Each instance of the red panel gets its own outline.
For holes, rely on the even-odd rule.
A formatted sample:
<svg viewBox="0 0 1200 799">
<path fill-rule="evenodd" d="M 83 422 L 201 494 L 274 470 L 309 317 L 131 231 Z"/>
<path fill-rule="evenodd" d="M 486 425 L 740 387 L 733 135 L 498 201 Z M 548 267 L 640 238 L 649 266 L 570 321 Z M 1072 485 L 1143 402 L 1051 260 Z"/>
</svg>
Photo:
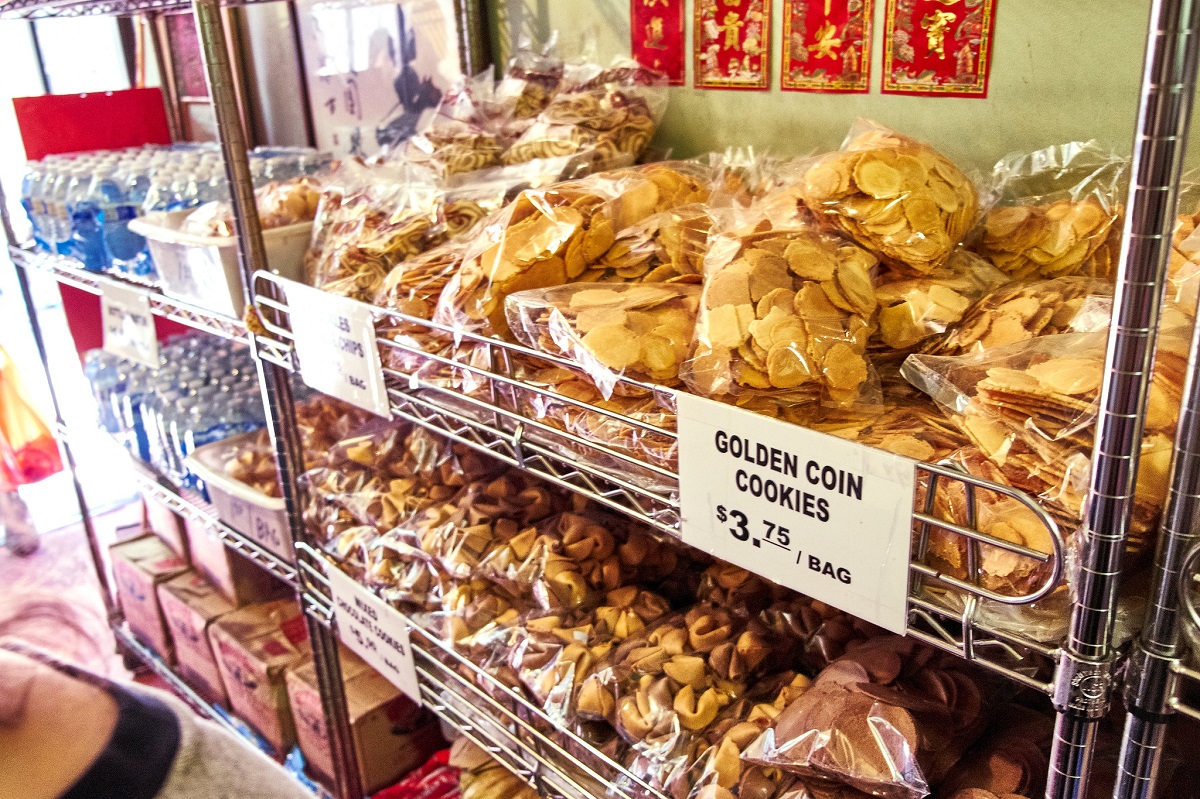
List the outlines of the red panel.
<svg viewBox="0 0 1200 799">
<path fill-rule="evenodd" d="M 14 98 L 13 105 L 28 159 L 39 160 L 47 155 L 96 150 L 115 149 L 146 144 L 170 144 L 171 140 L 161 91 L 158 87 L 109 92 Z"/>
</svg>

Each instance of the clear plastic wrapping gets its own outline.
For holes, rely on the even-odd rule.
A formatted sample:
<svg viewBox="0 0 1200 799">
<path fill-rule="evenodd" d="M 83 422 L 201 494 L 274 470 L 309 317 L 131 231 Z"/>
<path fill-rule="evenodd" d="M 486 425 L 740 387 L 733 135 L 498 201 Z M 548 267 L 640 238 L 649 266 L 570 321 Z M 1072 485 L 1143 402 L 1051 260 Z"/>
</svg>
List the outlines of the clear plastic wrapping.
<svg viewBox="0 0 1200 799">
<path fill-rule="evenodd" d="M 876 255 L 881 262 L 898 271 L 925 276 L 942 264 L 975 223 L 980 206 L 979 193 L 972 180 L 948 159 L 926 145 L 870 121 L 861 118 L 852 127 L 840 151 L 820 158 L 805 172 L 799 192 L 808 208 L 822 221 Z"/>
<path fill-rule="evenodd" d="M 620 377 L 668 386 L 679 383 L 679 369 L 689 350 L 700 294 L 700 286 L 668 284 L 619 285 L 584 283 L 511 294 L 506 301 L 508 324 L 517 339 L 528 346 L 567 358 L 594 383 L 606 400 L 611 397 Z"/>
<path fill-rule="evenodd" d="M 1119 198 L 1128 168 L 1128 159 L 1107 151 L 1094 142 L 1069 142 L 1029 153 L 1013 153 L 997 163 L 992 177 L 1000 196 L 999 203 L 988 212 L 974 238 L 973 249 L 1014 279 L 1049 278 L 1076 275 L 1113 279 L 1120 250 L 1120 213 Z"/>
<path fill-rule="evenodd" d="M 1075 323 L 1081 311 L 1094 308 L 1093 299 L 1111 300 L 1112 284 L 1095 278 L 1074 276 L 1042 280 L 1017 281 L 996 289 L 981 298 L 964 313 L 960 321 L 925 349 L 930 354 L 951 356 L 975 353 L 994 347 L 1013 344 L 1040 336 L 1071 332 L 1087 332 L 1107 326 L 1107 320 L 1098 326 L 1081 327 Z M 1111 314 L 1111 301 L 1107 310 Z"/>
<path fill-rule="evenodd" d="M 904 351 L 917 347 L 930 338 L 944 333 L 950 327 L 959 322 L 970 307 L 983 296 L 1008 281 L 1007 276 L 990 266 L 979 257 L 962 248 L 956 248 L 942 266 L 919 278 L 889 273 L 876 282 L 875 291 L 879 303 L 878 326 L 871 339 L 872 350 Z"/>
<path fill-rule="evenodd" d="M 708 195 L 707 185 L 691 165 L 656 164 L 645 167 L 609 172 L 539 190 L 527 190 L 488 223 L 468 251 L 460 269 L 443 291 L 435 317 L 436 321 L 462 329 L 506 335 L 505 298 L 519 291 L 562 285 L 571 281 L 595 279 L 589 273 L 617 242 L 619 234 L 655 214 L 670 210 L 671 204 L 703 201 Z"/>
<path fill-rule="evenodd" d="M 775 718 L 771 727 L 746 748 L 741 758 L 746 762 L 783 769 L 806 778 L 829 779 L 885 799 L 920 799 L 943 777 L 984 729 L 990 702 L 988 688 L 971 672 L 969 664 L 938 654 L 907 639 L 887 635 L 864 643 L 824 669 L 814 682 Z"/>
<path fill-rule="evenodd" d="M 649 143 L 666 106 L 666 76 L 635 64 L 619 62 L 609 69 L 599 70 L 590 66 L 576 69 L 571 77 L 539 112 L 534 120 L 501 156 L 504 164 L 512 164 L 543 158 L 593 152 L 597 167 L 602 169 L 633 163 Z"/>
<path fill-rule="evenodd" d="M 1081 519 L 1088 486 L 1093 433 L 1103 375 L 1105 333 L 1073 333 L 1037 338 L 961 357 L 910 356 L 902 370 L 907 379 L 931 396 L 967 435 L 1005 482 L 1042 499 L 1045 507 L 1071 527 Z M 1131 555 L 1145 550 L 1165 496 L 1171 449 L 1186 360 L 1189 325 L 1165 329 L 1159 343 L 1150 392 L 1129 547 Z M 1047 539 L 1027 544 L 1042 552 L 1049 552 Z"/>
<path fill-rule="evenodd" d="M 759 207 L 746 210 L 731 209 L 718 217 L 709 233 L 704 284 L 692 355 L 684 366 L 682 378 L 697 393 L 715 397 L 769 391 L 800 400 L 825 399 L 835 404 L 849 404 L 862 398 L 872 385 L 873 371 L 864 353 L 877 306 L 871 271 L 878 264 L 874 256 L 851 243 L 822 232 L 794 217 L 781 219 Z"/>
<path fill-rule="evenodd" d="M 324 189 L 315 219 L 313 240 L 305 263 L 310 284 L 329 292 L 363 300 L 372 298 L 393 266 L 421 252 L 429 246 L 429 236 L 443 221 L 442 196 L 432 175 L 413 168 L 400 168 L 386 165 L 369 167 L 357 160 L 346 160 L 330 177 Z"/>
<path fill-rule="evenodd" d="M 311 176 L 303 176 L 287 180 L 269 183 L 255 190 L 256 204 L 262 229 L 270 229 L 312 221 L 315 217 L 320 197 L 321 183 L 319 179 Z M 231 204 L 225 201 L 213 201 L 199 206 L 186 217 L 180 229 L 187 234 L 209 237 L 230 237 L 237 234 Z"/>
</svg>

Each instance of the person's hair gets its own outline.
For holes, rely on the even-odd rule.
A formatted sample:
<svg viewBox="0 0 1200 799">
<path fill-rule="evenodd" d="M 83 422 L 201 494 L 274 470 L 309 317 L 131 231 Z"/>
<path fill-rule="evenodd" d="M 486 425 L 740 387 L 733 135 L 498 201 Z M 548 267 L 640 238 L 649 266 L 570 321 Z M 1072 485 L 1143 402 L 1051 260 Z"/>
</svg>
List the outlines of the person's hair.
<svg viewBox="0 0 1200 799">
<path fill-rule="evenodd" d="M 102 656 L 102 645 L 93 629 L 103 622 L 93 618 L 93 625 L 87 624 L 89 615 L 56 595 L 36 592 L 19 597 L 0 597 L 0 646 L 6 641 L 15 642 L 23 647 L 40 649 L 54 657 L 77 663 L 94 663 Z M 0 727 L 14 725 L 21 720 L 36 670 L 31 666 L 19 674 L 5 674 L 0 669 Z"/>
</svg>

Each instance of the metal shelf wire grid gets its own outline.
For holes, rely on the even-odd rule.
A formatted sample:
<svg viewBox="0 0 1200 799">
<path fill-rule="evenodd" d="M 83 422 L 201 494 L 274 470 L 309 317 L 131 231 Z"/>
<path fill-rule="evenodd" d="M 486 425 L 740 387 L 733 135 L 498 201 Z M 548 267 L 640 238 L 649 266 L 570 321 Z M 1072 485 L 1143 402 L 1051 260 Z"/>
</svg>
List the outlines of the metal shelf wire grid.
<svg viewBox="0 0 1200 799">
<path fill-rule="evenodd" d="M 139 487 L 178 514 L 203 528 L 205 532 L 216 537 L 227 547 L 239 553 L 298 591 L 299 585 L 296 567 L 286 562 L 247 538 L 220 520 L 215 509 L 194 492 L 174 487 L 151 467 L 136 458 L 130 457 Z"/>
<path fill-rule="evenodd" d="M 0 3 L 0 19 L 33 19 L 105 15 L 114 16 L 126 16 L 149 11 L 178 11 L 191 9 L 192 3 L 188 0 L 8 0 Z M 272 0 L 228 0 L 223 6 L 240 6 L 260 2 L 268 2 Z"/>
<path fill-rule="evenodd" d="M 949 465 L 914 463 L 918 484 L 926 487 L 924 499 L 914 510 L 914 550 L 910 568 L 909 618 L 911 635 L 936 647 L 981 664 L 1013 680 L 1049 695 L 1057 648 L 1001 625 L 983 621 L 985 604 L 1018 605 L 1039 601 L 1060 588 L 1066 543 L 1055 521 L 1033 500 L 1017 490 L 965 474 Z M 675 537 L 679 534 L 678 474 L 666 464 L 570 432 L 533 416 L 518 397 L 528 394 L 533 404 L 555 404 L 604 419 L 605 425 L 674 444 L 675 429 L 657 426 L 523 382 L 511 365 L 516 362 L 551 367 L 570 366 L 566 360 L 503 341 L 462 333 L 462 340 L 482 348 L 487 356 L 466 361 L 422 351 L 416 344 L 379 339 L 385 357 L 390 350 L 405 350 L 405 363 L 433 364 L 442 374 L 458 369 L 482 389 L 467 395 L 455 385 L 384 367 L 393 417 L 420 425 L 582 495 Z M 986 534 L 976 524 L 977 505 L 987 497 L 1001 498 L 1027 509 L 1045 528 L 1054 550 L 1049 555 Z M 1037 585 L 1013 597 L 984 587 L 981 564 L 984 547 L 993 547 L 1039 563 Z M 263 324 L 279 344 L 292 342 L 286 294 L 289 281 L 261 271 L 255 275 L 256 301 Z M 935 531 L 962 547 L 966 574 L 952 577 L 929 564 L 926 550 Z M 376 318 L 443 336 L 455 335 L 451 328 L 383 309 L 372 309 Z M 964 498 L 968 518 L 950 522 L 936 511 L 950 490 Z M 674 390 L 624 381 L 634 387 L 654 392 L 670 405 L 674 403 Z"/>
<path fill-rule="evenodd" d="M 160 293 L 157 289 L 104 274 L 86 271 L 78 261 L 66 256 L 37 253 L 25 248 L 9 247 L 9 253 L 14 263 L 25 268 L 48 274 L 59 282 L 97 295 L 102 294 L 105 286 L 112 285 L 133 289 L 147 294 L 152 313 L 190 327 L 228 339 L 248 343 L 249 334 L 244 324 L 239 320 L 224 316 L 180 300 L 175 300 Z"/>
<path fill-rule="evenodd" d="M 456 651 L 453 646 L 400 611 L 395 611 L 408 627 L 422 702 L 434 712 L 549 799 L 591 799 L 605 795 L 618 799 L 668 799 L 666 795 L 574 734 L 555 724 L 542 710 Z M 324 624 L 331 625 L 333 614 L 327 596 L 306 595 L 306 609 Z M 305 562 L 304 567 L 317 583 L 328 586 L 320 567 Z M 316 551 L 300 545 L 314 562 L 329 562 Z"/>
</svg>

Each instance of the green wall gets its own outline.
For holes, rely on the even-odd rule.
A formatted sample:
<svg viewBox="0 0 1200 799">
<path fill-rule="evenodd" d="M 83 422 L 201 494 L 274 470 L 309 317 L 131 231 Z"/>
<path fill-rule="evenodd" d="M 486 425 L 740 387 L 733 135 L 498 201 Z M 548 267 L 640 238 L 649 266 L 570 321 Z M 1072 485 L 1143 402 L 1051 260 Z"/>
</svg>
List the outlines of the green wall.
<svg viewBox="0 0 1200 799">
<path fill-rule="evenodd" d="M 1093 138 L 1123 153 L 1131 149 L 1150 0 L 998 0 L 990 89 L 988 99 L 922 98 L 879 94 L 885 0 L 876 0 L 870 95 L 826 95 L 778 91 L 783 0 L 775 0 L 772 36 L 772 89 L 759 92 L 672 89 L 669 107 L 655 143 L 681 158 L 734 145 L 752 145 L 784 156 L 836 149 L 855 117 L 864 115 L 931 143 L 959 162 L 986 170 L 1008 151 L 1037 149 L 1048 144 Z M 603 63 L 629 52 L 629 0 L 490 0 L 494 36 L 505 59 L 509 44 L 522 36 L 538 42 L 557 29 L 560 53 L 567 56 L 589 51 Z M 1192 135 L 1188 162 L 1200 166 L 1200 148 Z"/>
</svg>

